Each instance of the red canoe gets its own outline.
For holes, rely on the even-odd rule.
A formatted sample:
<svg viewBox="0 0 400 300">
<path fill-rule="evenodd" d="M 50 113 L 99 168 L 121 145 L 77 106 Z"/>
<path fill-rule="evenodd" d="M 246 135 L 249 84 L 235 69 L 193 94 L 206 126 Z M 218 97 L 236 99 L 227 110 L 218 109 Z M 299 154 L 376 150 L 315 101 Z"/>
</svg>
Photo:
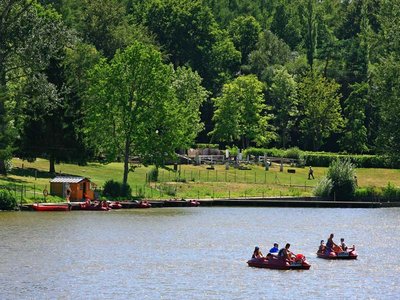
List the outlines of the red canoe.
<svg viewBox="0 0 400 300">
<path fill-rule="evenodd" d="M 71 204 L 67 203 L 34 203 L 33 206 L 32 206 L 35 211 L 67 211 L 71 210 Z"/>
<path fill-rule="evenodd" d="M 284 270 L 306 270 L 310 269 L 311 265 L 306 260 L 305 256 L 298 254 L 294 261 L 289 261 L 283 258 L 275 256 L 274 255 L 269 257 L 263 258 L 253 258 L 246 262 L 251 267 L 264 268 Z"/>
<path fill-rule="evenodd" d="M 317 256 L 318 258 L 329 259 L 347 259 L 345 260 L 353 259 L 357 259 L 358 255 L 353 245 L 353 248 L 350 248 L 346 251 L 333 251 L 333 250 L 330 252 L 325 251 L 321 252 L 319 251 L 317 252 Z"/>
</svg>

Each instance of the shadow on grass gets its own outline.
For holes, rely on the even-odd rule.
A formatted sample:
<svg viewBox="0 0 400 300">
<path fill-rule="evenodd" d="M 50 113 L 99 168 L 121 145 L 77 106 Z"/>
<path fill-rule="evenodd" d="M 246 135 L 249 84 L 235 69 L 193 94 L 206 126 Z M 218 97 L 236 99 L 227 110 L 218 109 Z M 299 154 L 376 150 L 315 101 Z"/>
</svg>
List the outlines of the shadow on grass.
<svg viewBox="0 0 400 300">
<path fill-rule="evenodd" d="M 52 173 L 35 169 L 36 168 L 23 168 L 25 169 L 19 168 L 14 168 L 8 173 L 11 175 L 22 177 L 29 177 L 45 179 L 51 179 L 57 176 L 80 176 L 82 175 L 78 175 L 65 173 L 60 174 L 56 173 Z M 4 180 L 8 181 L 12 181 L 27 182 L 25 181 L 24 181 L 7 177 L 4 177 Z"/>
<path fill-rule="evenodd" d="M 0 176 L 0 180 L 8 183 L 9 184 L 18 184 L 16 183 L 22 184 L 27 183 L 27 181 L 19 179 L 12 178 L 7 176 L 8 177 L 4 176 Z"/>
</svg>

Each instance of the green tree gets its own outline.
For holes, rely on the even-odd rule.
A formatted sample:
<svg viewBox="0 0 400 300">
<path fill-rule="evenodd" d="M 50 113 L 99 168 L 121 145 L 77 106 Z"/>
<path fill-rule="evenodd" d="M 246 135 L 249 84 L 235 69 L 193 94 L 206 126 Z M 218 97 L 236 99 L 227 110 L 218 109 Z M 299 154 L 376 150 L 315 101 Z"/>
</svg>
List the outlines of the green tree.
<svg viewBox="0 0 400 300">
<path fill-rule="evenodd" d="M 250 16 L 245 17 L 241 16 L 233 20 L 230 24 L 228 30 L 232 38 L 232 40 L 236 48 L 241 52 L 242 60 L 242 64 L 246 63 L 249 55 L 251 51 L 255 50 L 259 35 L 261 31 L 261 27 L 254 17 Z"/>
<path fill-rule="evenodd" d="M 183 133 L 193 137 L 187 127 L 192 124 L 184 124 L 179 120 L 181 112 L 188 112 L 192 107 L 196 108 L 198 104 L 193 104 L 190 93 L 182 87 L 177 88 L 173 86 L 174 72 L 172 67 L 163 63 L 160 52 L 151 47 L 135 41 L 133 45 L 120 52 L 108 63 L 104 59 L 90 72 L 90 83 L 88 93 L 85 103 L 85 131 L 88 142 L 96 146 L 98 153 L 106 156 L 107 161 L 113 161 L 117 158 L 122 158 L 124 163 L 123 184 L 127 183 L 129 168 L 129 159 L 131 155 L 138 155 L 146 163 L 153 163 L 157 166 L 162 166 L 170 159 L 175 157 L 175 150 L 188 143 L 188 137 L 183 137 Z M 184 96 L 190 104 L 179 102 L 175 92 L 180 89 L 180 96 Z M 176 80 L 183 78 L 186 71 L 181 70 L 176 76 Z M 186 104 L 186 108 L 181 107 Z"/>
<path fill-rule="evenodd" d="M 367 129 L 365 125 L 366 118 L 365 111 L 369 95 L 369 87 L 368 83 L 364 82 L 365 83 L 355 84 L 352 87 L 353 90 L 349 97 L 344 102 L 344 107 L 345 125 L 344 134 L 340 141 L 341 148 L 351 153 L 362 153 L 368 151 L 367 142 Z"/>
<path fill-rule="evenodd" d="M 297 86 L 293 77 L 284 68 L 276 69 L 273 79 L 273 82 L 270 88 L 270 93 L 274 115 L 274 124 L 278 134 L 281 147 L 286 148 L 288 142 L 290 137 L 290 131 L 296 123 L 299 113 L 297 99 Z"/>
<path fill-rule="evenodd" d="M 325 139 L 329 137 L 333 132 L 338 132 L 341 127 L 343 122 L 341 114 L 339 86 L 335 81 L 327 79 L 316 73 L 310 73 L 304 77 L 298 85 L 298 94 L 300 106 L 303 114 L 303 118 L 300 123 L 301 128 L 304 135 L 304 139 L 306 143 L 311 145 L 312 150 L 319 150 L 323 144 Z"/>
<path fill-rule="evenodd" d="M 373 67 L 371 88 L 372 94 L 372 98 L 375 99 L 377 104 L 376 109 L 378 110 L 380 118 L 379 130 L 377 136 L 377 145 L 378 149 L 386 154 L 397 164 L 400 160 L 400 134 L 398 133 L 400 106 L 399 107 L 400 89 L 400 32 L 399 34 L 400 22 L 399 18 L 400 12 L 400 0 L 388 1 L 381 1 L 381 8 L 378 15 L 378 18 L 381 28 L 377 37 L 377 50 L 379 55 Z"/>
<path fill-rule="evenodd" d="M 165 1 L 155 1 L 151 4 L 146 16 L 146 25 L 155 36 L 157 40 L 164 48 L 169 55 L 170 60 L 176 67 L 185 65 L 189 65 L 192 69 L 197 71 L 204 80 L 205 86 L 210 89 L 213 88 L 216 92 L 226 80 L 230 80 L 239 69 L 240 63 L 240 53 L 235 48 L 226 31 L 220 29 L 214 18 L 210 9 L 203 5 L 203 0 L 196 0 L 192 1 L 186 0 L 167 0 Z"/>
<path fill-rule="evenodd" d="M 180 123 L 179 127 L 182 132 L 180 135 L 183 140 L 179 143 L 183 148 L 190 147 L 200 131 L 204 130 L 204 125 L 201 121 L 199 112 L 201 106 L 206 100 L 209 94 L 205 88 L 201 86 L 202 79 L 197 72 L 193 72 L 189 67 L 178 67 L 174 75 L 173 85 L 177 99 L 179 102 L 179 117 L 176 121 Z"/>
<path fill-rule="evenodd" d="M 241 142 L 243 148 L 247 148 L 252 141 L 258 144 L 265 145 L 271 138 L 271 133 L 267 131 L 268 121 L 269 117 L 266 113 L 267 106 L 264 103 L 263 93 L 264 85 L 253 75 L 247 75 L 245 76 L 240 76 L 230 83 L 224 85 L 222 95 L 214 99 L 216 109 L 213 119 L 215 123 L 215 128 L 210 134 L 217 140 L 227 142 Z"/>
<path fill-rule="evenodd" d="M 275 65 L 282 65 L 290 60 L 291 52 L 289 46 L 270 31 L 265 31 L 261 33 L 255 50 L 250 53 L 249 60 L 249 68 L 251 72 L 256 74 L 262 81 L 270 82 L 272 78 L 273 74 L 273 70 Z"/>
<path fill-rule="evenodd" d="M 15 126 L 21 123 L 21 118 L 18 114 L 19 99 L 15 97 L 20 87 L 24 85 L 24 81 L 46 69 L 51 59 L 57 57 L 60 52 L 60 45 L 66 45 L 60 41 L 65 40 L 64 35 L 68 36 L 60 17 L 53 9 L 49 9 L 39 5 L 36 1 L 22 0 L 17 0 L 13 1 L 0 1 L 0 13 L 1 17 L 0 26 L 0 174 L 6 174 L 5 161 L 11 157 L 12 151 L 12 145 L 17 135 Z"/>
</svg>

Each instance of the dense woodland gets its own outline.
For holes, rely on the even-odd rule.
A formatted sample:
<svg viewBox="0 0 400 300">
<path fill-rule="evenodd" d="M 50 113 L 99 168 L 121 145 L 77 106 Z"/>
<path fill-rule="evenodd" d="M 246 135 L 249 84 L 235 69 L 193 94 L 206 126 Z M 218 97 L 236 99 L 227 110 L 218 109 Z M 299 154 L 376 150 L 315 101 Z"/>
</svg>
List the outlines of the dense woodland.
<svg viewBox="0 0 400 300">
<path fill-rule="evenodd" d="M 82 163 L 94 159 L 125 161 L 126 177 L 129 171 L 128 158 L 134 155 L 146 162 L 161 166 L 179 149 L 185 149 L 198 142 L 245 148 L 249 146 L 286 148 L 296 146 L 305 150 L 357 153 L 383 153 L 398 160 L 400 144 L 400 0 L 46 0 L 0 0 L 0 172 L 6 173 L 8 159 L 13 155 L 29 159 L 44 157 L 51 159 L 50 171 L 54 170 L 54 163 L 61 160 Z"/>
</svg>

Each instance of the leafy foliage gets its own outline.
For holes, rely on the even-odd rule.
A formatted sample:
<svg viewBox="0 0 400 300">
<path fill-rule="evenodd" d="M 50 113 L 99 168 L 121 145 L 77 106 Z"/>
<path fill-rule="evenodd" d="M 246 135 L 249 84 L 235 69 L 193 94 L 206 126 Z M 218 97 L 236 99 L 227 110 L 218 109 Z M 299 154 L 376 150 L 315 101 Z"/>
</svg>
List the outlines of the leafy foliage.
<svg viewBox="0 0 400 300">
<path fill-rule="evenodd" d="M 338 159 L 333 161 L 329 167 L 326 178 L 332 181 L 332 188 L 331 193 L 336 199 L 341 200 L 348 200 L 352 198 L 354 194 L 356 188 L 355 175 L 355 168 L 349 159 Z"/>
<path fill-rule="evenodd" d="M 128 184 L 124 184 L 113 180 L 109 180 L 105 182 L 102 193 L 105 197 L 113 199 L 121 198 L 125 198 L 130 199 L 131 197 L 132 192 L 130 187 Z"/>
<path fill-rule="evenodd" d="M 17 206 L 17 201 L 13 194 L 10 191 L 6 190 L 0 190 L 0 210 L 14 210 Z"/>
<path fill-rule="evenodd" d="M 327 197 L 331 196 L 331 194 L 333 187 L 333 183 L 331 179 L 327 177 L 323 177 L 318 183 L 316 187 L 314 188 L 313 192 L 315 196 L 323 197 Z"/>
</svg>

